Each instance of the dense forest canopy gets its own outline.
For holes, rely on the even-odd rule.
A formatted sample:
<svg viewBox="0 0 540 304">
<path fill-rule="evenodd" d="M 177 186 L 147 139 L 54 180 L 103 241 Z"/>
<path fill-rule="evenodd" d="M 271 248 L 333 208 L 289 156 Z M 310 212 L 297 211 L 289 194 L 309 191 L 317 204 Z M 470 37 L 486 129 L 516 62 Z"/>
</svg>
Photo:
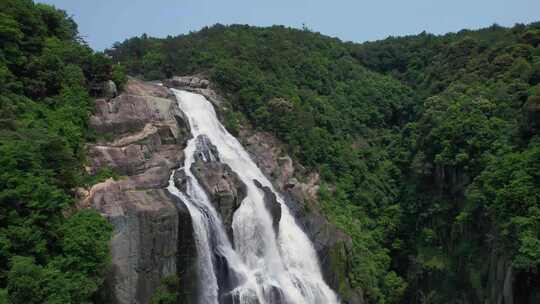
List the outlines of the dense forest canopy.
<svg viewBox="0 0 540 304">
<path fill-rule="evenodd" d="M 1 0 L 0 5 L 0 294 L 0 303 L 88 303 L 95 295 L 103 280 L 104 271 L 109 259 L 108 241 L 111 235 L 111 226 L 97 212 L 86 210 L 78 211 L 74 208 L 76 187 L 91 183 L 93 178 L 84 172 L 84 142 L 92 137 L 87 128 L 87 120 L 93 108 L 93 100 L 90 94 L 96 86 L 116 75 L 120 84 L 122 78 L 105 55 L 93 52 L 79 37 L 76 24 L 65 12 L 50 6 L 26 0 Z"/>
<path fill-rule="evenodd" d="M 540 299 L 540 174 L 538 170 L 540 145 L 539 131 L 540 95 L 540 23 L 505 28 L 496 25 L 477 31 L 467 31 L 440 36 L 424 34 L 361 44 L 347 43 L 305 30 L 297 30 L 278 26 L 262 28 L 239 25 L 218 25 L 190 34 L 160 39 L 143 36 L 129 39 L 106 51 L 132 74 L 148 79 L 159 79 L 176 75 L 200 73 L 210 78 L 231 102 L 233 109 L 223 113 L 228 127 L 234 133 L 242 123 L 273 133 L 287 144 L 290 152 L 300 163 L 320 173 L 323 179 L 319 203 L 328 217 L 354 239 L 353 283 L 363 289 L 370 303 L 491 303 L 502 287 L 494 276 L 498 265 L 508 265 L 515 274 L 514 286 L 516 303 L 537 303 Z"/>
</svg>

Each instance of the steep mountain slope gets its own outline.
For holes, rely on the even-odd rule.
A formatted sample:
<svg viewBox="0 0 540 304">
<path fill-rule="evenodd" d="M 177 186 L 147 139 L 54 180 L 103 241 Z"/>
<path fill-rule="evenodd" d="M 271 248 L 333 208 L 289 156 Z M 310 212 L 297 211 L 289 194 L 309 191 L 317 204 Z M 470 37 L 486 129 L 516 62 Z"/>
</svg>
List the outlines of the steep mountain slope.
<svg viewBox="0 0 540 304">
<path fill-rule="evenodd" d="M 371 72 L 359 65 L 350 55 L 347 48 L 340 41 L 305 31 L 297 31 L 279 27 L 266 29 L 241 26 L 226 27 L 216 26 L 191 35 L 163 40 L 147 38 L 134 38 L 108 52 L 114 59 L 123 63 L 132 74 L 140 73 L 149 78 L 204 71 L 221 88 L 226 98 L 231 101 L 233 111 L 226 111 L 223 115 L 230 130 L 234 133 L 240 125 L 250 122 L 257 128 L 272 132 L 288 144 L 290 154 L 310 170 L 320 170 L 325 182 L 331 183 L 339 202 L 330 199 L 320 202 L 327 214 L 353 237 L 353 248 L 352 281 L 375 300 L 397 298 L 404 289 L 404 281 L 390 270 L 390 257 L 387 249 L 395 226 L 386 225 L 387 221 L 398 222 L 399 208 L 395 199 L 398 191 L 396 182 L 399 172 L 390 161 L 380 142 L 392 133 L 391 128 L 404 122 L 415 112 L 411 107 L 415 104 L 412 91 L 391 78 Z"/>
<path fill-rule="evenodd" d="M 221 113 L 231 132 L 240 132 L 246 126 L 270 132 L 285 142 L 289 153 L 305 167 L 299 178 L 306 177 L 308 172 L 319 172 L 322 180 L 317 201 L 324 214 L 352 237 L 354 259 L 351 278 L 356 286 L 363 289 L 369 302 L 458 303 L 532 303 L 538 300 L 538 264 L 540 253 L 539 189 L 538 164 L 538 134 L 540 35 L 538 23 L 509 29 L 496 27 L 441 36 L 424 34 L 359 45 L 347 43 L 315 33 L 279 27 L 261 28 L 237 25 L 227 27 L 219 25 L 186 35 L 158 40 L 145 36 L 129 39 L 106 52 L 133 73 L 152 80 L 179 74 L 203 73 L 217 84 L 230 107 Z"/>
<path fill-rule="evenodd" d="M 533 303 L 539 300 L 538 279 L 539 230 L 538 213 L 539 178 L 533 163 L 538 162 L 538 151 L 540 75 L 540 23 L 505 28 L 495 26 L 477 31 L 463 31 L 438 37 L 426 34 L 411 37 L 397 38 L 351 47 L 354 55 L 365 65 L 375 70 L 393 75 L 409 85 L 426 100 L 417 121 L 406 125 L 403 146 L 396 151 L 406 166 L 401 168 L 410 181 L 403 184 L 404 195 L 402 199 L 408 202 L 407 217 L 416 219 L 403 221 L 402 231 L 410 243 L 401 254 L 400 260 L 412 262 L 408 267 L 409 276 L 426 278 L 418 282 L 422 290 L 434 289 L 433 296 L 442 300 L 451 298 L 458 291 L 469 301 L 509 302 L 512 297 L 516 303 Z M 416 256 L 412 261 L 406 256 Z"/>
</svg>

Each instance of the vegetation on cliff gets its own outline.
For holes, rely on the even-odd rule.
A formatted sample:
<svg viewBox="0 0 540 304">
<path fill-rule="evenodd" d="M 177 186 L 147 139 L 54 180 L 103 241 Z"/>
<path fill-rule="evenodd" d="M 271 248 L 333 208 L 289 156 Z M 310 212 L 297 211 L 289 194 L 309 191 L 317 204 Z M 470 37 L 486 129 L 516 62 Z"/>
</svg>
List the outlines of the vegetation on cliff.
<svg viewBox="0 0 540 304">
<path fill-rule="evenodd" d="M 65 12 L 43 4 L 36 4 L 28 0 L 2 0 L 0 4 L 0 291 L 0 303 L 87 303 L 101 284 L 108 259 L 108 243 L 111 233 L 110 224 L 96 212 L 71 210 L 75 200 L 75 188 L 85 184 L 88 179 L 83 168 L 84 156 L 84 143 L 88 136 L 87 121 L 93 107 L 91 95 L 101 83 L 113 77 L 111 61 L 102 54 L 95 53 L 78 37 L 77 26 Z M 121 70 L 116 76 L 122 78 Z"/>
<path fill-rule="evenodd" d="M 513 273 L 514 302 L 519 303 L 535 303 L 540 299 L 538 257 L 540 250 L 540 224 L 538 213 L 540 206 L 540 176 L 537 169 L 540 160 L 538 152 L 539 143 L 540 49 L 540 23 L 505 28 L 494 26 L 477 31 L 467 31 L 441 36 L 422 34 L 410 37 L 396 38 L 351 47 L 353 55 L 364 65 L 379 72 L 390 74 L 412 88 L 425 101 L 417 118 L 404 126 L 399 139 L 393 146 L 392 157 L 400 166 L 403 177 L 400 199 L 404 208 L 399 232 L 406 245 L 393 257 L 400 262 L 401 273 L 415 283 L 409 291 L 409 298 L 418 299 L 428 295 L 436 302 L 451 302 L 457 295 L 469 302 L 497 302 L 493 295 L 503 293 L 503 286 L 494 279 L 497 271 L 509 274 L 509 266 L 503 271 L 499 265 L 511 265 Z M 415 290 L 421 290 L 423 294 L 415 294 Z"/>
<path fill-rule="evenodd" d="M 232 103 L 234 110 L 224 115 L 232 132 L 239 124 L 247 122 L 259 129 L 271 132 L 287 143 L 291 154 L 304 165 L 320 172 L 324 182 L 320 195 L 320 203 L 327 216 L 353 238 L 351 279 L 372 303 L 475 303 L 494 302 L 493 295 L 499 295 L 504 288 L 495 279 L 498 265 L 511 265 L 502 272 L 512 269 L 515 301 L 522 303 L 538 302 L 540 239 L 539 152 L 540 70 L 540 23 L 506 28 L 495 26 L 477 31 L 466 31 L 440 36 L 426 34 L 362 44 L 347 43 L 312 32 L 281 27 L 261 28 L 237 25 L 231 26 L 216 25 L 187 35 L 157 39 L 144 36 L 127 39 L 106 52 L 125 66 L 129 73 L 149 79 L 159 79 L 174 75 L 202 73 L 211 78 Z"/>
</svg>

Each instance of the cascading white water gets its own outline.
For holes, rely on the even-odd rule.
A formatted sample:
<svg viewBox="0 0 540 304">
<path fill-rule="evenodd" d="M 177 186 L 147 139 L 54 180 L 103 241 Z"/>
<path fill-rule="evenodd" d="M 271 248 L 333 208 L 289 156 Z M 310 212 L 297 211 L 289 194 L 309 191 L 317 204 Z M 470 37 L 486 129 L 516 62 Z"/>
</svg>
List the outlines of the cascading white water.
<svg viewBox="0 0 540 304">
<path fill-rule="evenodd" d="M 217 118 L 212 104 L 202 95 L 173 89 L 180 108 L 188 118 L 193 138 L 189 141 L 185 151 L 186 158 L 184 165 L 187 181 L 187 188 L 184 194 L 175 187 L 172 176 L 168 188 L 170 192 L 180 197 L 188 207 L 192 218 L 198 253 L 199 278 L 201 285 L 199 303 L 204 304 L 216 304 L 224 302 L 237 304 L 274 304 L 279 303 L 304 304 L 327 304 L 340 303 L 336 295 L 323 280 L 316 253 L 309 239 L 297 224 L 280 194 L 273 188 L 271 183 L 251 159 L 241 145 L 221 124 Z M 239 177 L 247 187 L 247 195 L 233 216 L 233 234 L 235 249 L 231 245 L 218 214 L 204 191 L 189 169 L 195 160 L 197 139 L 198 135 L 205 135 L 218 150 L 220 161 L 228 165 Z M 272 190 L 281 206 L 282 213 L 277 236 L 273 228 L 271 216 L 264 204 L 264 192 L 254 184 L 254 179 Z M 235 282 L 219 282 L 224 279 L 218 277 L 216 268 L 227 268 L 227 279 Z M 226 298 L 220 296 L 220 285 L 231 285 Z"/>
</svg>

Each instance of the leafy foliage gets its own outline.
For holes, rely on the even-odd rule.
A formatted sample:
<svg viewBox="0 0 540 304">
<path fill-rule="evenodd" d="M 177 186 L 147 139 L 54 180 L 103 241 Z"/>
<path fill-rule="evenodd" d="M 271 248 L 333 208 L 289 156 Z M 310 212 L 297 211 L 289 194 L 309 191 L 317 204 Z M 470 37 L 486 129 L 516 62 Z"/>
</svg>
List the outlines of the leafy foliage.
<svg viewBox="0 0 540 304">
<path fill-rule="evenodd" d="M 110 79 L 111 62 L 103 54 L 95 53 L 79 40 L 76 24 L 66 13 L 53 7 L 27 0 L 5 0 L 0 3 L 0 165 L 0 252 L 0 299 L 13 303 L 87 303 L 101 283 L 108 256 L 107 243 L 112 231 L 108 223 L 95 212 L 81 211 L 65 218 L 74 202 L 74 189 L 87 180 L 82 165 L 84 158 L 83 147 L 87 133 L 87 119 L 92 108 L 91 89 L 105 79 Z"/>
<path fill-rule="evenodd" d="M 323 179 L 319 202 L 326 215 L 353 238 L 352 280 L 372 303 L 456 303 L 457 299 L 473 303 L 491 302 L 490 291 L 500 289 L 492 279 L 497 257 L 511 261 L 515 272 L 516 302 L 534 302 L 538 279 L 539 234 L 537 158 L 540 104 L 540 52 L 538 35 L 540 23 L 504 28 L 496 25 L 477 31 L 463 31 L 440 36 L 423 33 L 417 35 L 361 44 L 346 43 L 305 30 L 295 30 L 282 27 L 259 28 L 239 25 L 227 26 L 217 25 L 186 35 L 157 39 L 142 35 L 117 44 L 106 52 L 132 73 L 152 80 L 178 74 L 203 74 L 212 79 L 231 102 L 232 108 L 222 113 L 228 128 L 237 133 L 244 123 L 272 133 L 288 144 L 290 154 L 310 169 L 318 171 Z"/>
<path fill-rule="evenodd" d="M 493 279 L 496 268 L 492 266 L 510 259 L 516 275 L 514 302 L 535 303 L 539 292 L 534 282 L 538 282 L 538 265 L 533 261 L 540 252 L 537 245 L 539 220 L 535 211 L 538 207 L 536 173 L 532 173 L 538 138 L 538 109 L 536 102 L 539 82 L 535 66 L 540 62 L 540 51 L 534 37 L 540 23 L 505 28 L 495 26 L 477 31 L 466 31 L 440 36 L 423 33 L 417 36 L 387 39 L 382 41 L 351 46 L 351 51 L 360 62 L 374 70 L 392 75 L 408 85 L 425 100 L 416 119 L 406 124 L 398 140 L 393 144 L 390 152 L 405 178 L 401 183 L 401 199 L 404 209 L 400 232 L 406 244 L 393 258 L 402 263 L 400 268 L 410 279 L 409 299 L 420 302 L 428 298 L 437 303 L 451 303 L 458 293 L 469 302 L 475 303 L 496 301 L 488 294 L 501 289 Z"/>
<path fill-rule="evenodd" d="M 161 285 L 155 292 L 150 301 L 150 304 L 174 304 L 178 303 L 179 292 L 181 287 L 179 283 L 180 282 L 178 277 L 173 275 L 174 276 L 169 276 L 162 279 Z"/>
</svg>

